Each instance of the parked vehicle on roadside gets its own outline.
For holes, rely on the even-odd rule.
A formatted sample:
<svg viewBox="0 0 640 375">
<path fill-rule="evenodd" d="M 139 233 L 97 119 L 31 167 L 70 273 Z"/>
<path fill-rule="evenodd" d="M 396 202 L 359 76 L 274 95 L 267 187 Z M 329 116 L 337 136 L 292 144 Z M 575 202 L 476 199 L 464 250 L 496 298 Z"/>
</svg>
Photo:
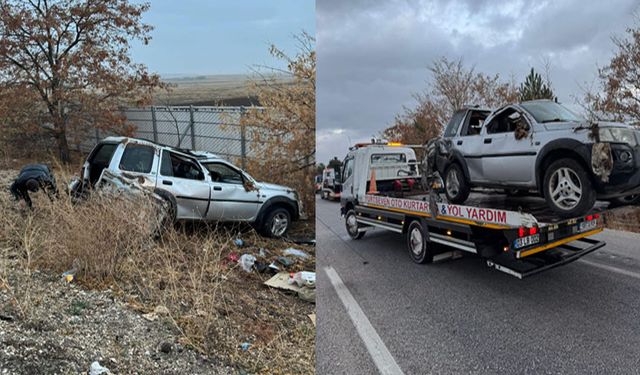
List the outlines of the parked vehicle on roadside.
<svg viewBox="0 0 640 375">
<path fill-rule="evenodd" d="M 445 183 L 446 196 L 450 202 L 460 204 L 465 202 L 472 188 L 477 187 L 502 189 L 511 194 L 520 194 L 535 191 L 545 198 L 549 207 L 562 217 L 572 217 L 584 214 L 592 208 L 596 199 L 617 200 L 621 203 L 630 196 L 640 193 L 640 131 L 625 124 L 608 122 L 590 123 L 574 114 L 559 103 L 547 100 L 536 100 L 506 106 L 494 111 L 475 107 L 467 107 L 456 112 L 444 131 L 445 150 L 438 155 L 436 166 Z"/>
<path fill-rule="evenodd" d="M 97 144 L 84 163 L 81 174 L 81 179 L 70 190 L 77 195 L 99 187 L 104 171 L 109 171 L 110 175 L 122 176 L 136 179 L 142 187 L 149 189 L 165 200 L 170 208 L 170 220 L 196 220 L 230 222 L 246 222 L 251 224 L 263 235 L 277 237 L 285 235 L 293 222 L 302 216 L 302 207 L 297 193 L 289 187 L 256 181 L 247 173 L 229 162 L 210 153 L 186 150 L 159 144 L 147 140 L 125 137 L 108 137 Z"/>
<path fill-rule="evenodd" d="M 341 185 L 339 177 L 336 173 L 335 168 L 325 168 L 322 175 L 321 190 L 321 199 L 333 200 L 334 199 L 340 199 Z"/>
<path fill-rule="evenodd" d="M 322 175 L 316 175 L 314 179 L 314 191 L 316 194 L 322 191 Z"/>
</svg>

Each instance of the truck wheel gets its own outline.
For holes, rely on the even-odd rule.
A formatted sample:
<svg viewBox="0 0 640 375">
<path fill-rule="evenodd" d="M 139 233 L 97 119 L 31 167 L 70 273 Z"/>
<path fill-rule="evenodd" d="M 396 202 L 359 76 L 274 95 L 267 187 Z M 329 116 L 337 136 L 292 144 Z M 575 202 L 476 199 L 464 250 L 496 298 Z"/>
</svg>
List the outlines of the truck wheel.
<svg viewBox="0 0 640 375">
<path fill-rule="evenodd" d="M 345 221 L 346 229 L 349 235 L 352 239 L 357 240 L 361 239 L 365 234 L 365 232 L 358 231 L 359 227 L 356 217 L 356 214 L 354 210 L 349 210 L 345 216 Z"/>
<path fill-rule="evenodd" d="M 545 199 L 549 207 L 556 213 L 562 217 L 572 217 L 584 215 L 592 208 L 596 200 L 596 194 L 588 174 L 585 170 L 576 160 L 568 158 L 564 158 L 551 163 L 547 169 L 544 177 L 543 188 Z"/>
<path fill-rule="evenodd" d="M 428 249 L 428 240 L 427 236 L 419 220 L 415 220 L 410 223 L 407 232 L 407 247 L 413 261 L 420 264 L 429 263 L 433 262 L 433 256 Z"/>
<path fill-rule="evenodd" d="M 291 224 L 291 216 L 288 210 L 284 208 L 275 208 L 268 213 L 262 227 L 262 232 L 264 236 L 275 238 L 281 237 L 285 235 L 289 228 Z"/>
<path fill-rule="evenodd" d="M 445 191 L 448 201 L 455 204 L 461 204 L 465 202 L 469 195 L 470 191 L 469 185 L 459 164 L 453 163 L 445 170 Z"/>
</svg>

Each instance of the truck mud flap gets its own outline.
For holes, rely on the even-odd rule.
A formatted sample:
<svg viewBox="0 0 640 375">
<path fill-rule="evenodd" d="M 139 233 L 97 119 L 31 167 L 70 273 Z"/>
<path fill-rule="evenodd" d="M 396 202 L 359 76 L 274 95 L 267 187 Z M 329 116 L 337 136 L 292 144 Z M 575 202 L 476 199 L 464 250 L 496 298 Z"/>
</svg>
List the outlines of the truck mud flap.
<svg viewBox="0 0 640 375">
<path fill-rule="evenodd" d="M 487 260 L 487 265 L 500 271 L 516 277 L 520 279 L 543 272 L 550 269 L 567 264 L 576 260 L 583 256 L 592 252 L 604 246 L 605 242 L 587 238 L 582 238 L 541 253 L 520 259 L 516 259 L 506 253 L 500 255 L 494 258 Z"/>
</svg>

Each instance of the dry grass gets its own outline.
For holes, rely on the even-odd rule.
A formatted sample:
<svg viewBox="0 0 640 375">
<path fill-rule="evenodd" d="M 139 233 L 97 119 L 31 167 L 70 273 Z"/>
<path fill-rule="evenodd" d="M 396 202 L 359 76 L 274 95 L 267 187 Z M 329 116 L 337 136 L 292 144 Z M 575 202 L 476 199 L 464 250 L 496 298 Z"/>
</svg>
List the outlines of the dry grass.
<svg viewBox="0 0 640 375">
<path fill-rule="evenodd" d="M 17 251 L 21 266 L 27 274 L 37 269 L 60 273 L 73 269 L 78 283 L 89 288 L 112 288 L 135 309 L 143 313 L 153 311 L 156 306 L 166 306 L 170 312 L 164 321 L 174 327 L 182 343 L 228 364 L 232 364 L 251 372 L 278 373 L 310 373 L 314 371 L 315 330 L 307 315 L 314 311 L 314 306 L 293 296 L 261 285 L 270 276 L 256 272 L 246 273 L 235 263 L 225 261 L 230 253 L 250 253 L 267 263 L 289 245 L 283 241 L 264 239 L 246 228 L 240 235 L 248 245 L 240 250 L 232 241 L 239 235 L 237 228 L 218 228 L 188 225 L 170 229 L 159 239 L 154 238 L 157 206 L 146 196 L 114 196 L 94 194 L 89 200 L 74 205 L 66 196 L 52 202 L 41 194 L 36 194 L 33 212 L 18 208 L 16 204 L 0 193 L 0 249 Z M 14 294 L 16 309 L 20 315 L 28 315 L 28 307 L 35 296 L 29 296 L 29 285 L 20 285 L 20 296 L 6 279 L 5 251 L 0 260 L 0 288 Z M 297 263 L 290 271 L 315 269 L 315 248 L 295 246 L 313 255 L 312 260 Z M 251 342 L 251 348 L 245 352 L 238 347 L 244 342 Z M 260 247 L 271 252 L 264 258 L 258 256 Z M 67 177 L 58 170 L 57 179 L 64 182 Z"/>
<path fill-rule="evenodd" d="M 640 206 L 627 206 L 623 207 L 619 207 L 608 211 L 605 216 L 607 228 L 638 233 L 640 233 Z"/>
</svg>

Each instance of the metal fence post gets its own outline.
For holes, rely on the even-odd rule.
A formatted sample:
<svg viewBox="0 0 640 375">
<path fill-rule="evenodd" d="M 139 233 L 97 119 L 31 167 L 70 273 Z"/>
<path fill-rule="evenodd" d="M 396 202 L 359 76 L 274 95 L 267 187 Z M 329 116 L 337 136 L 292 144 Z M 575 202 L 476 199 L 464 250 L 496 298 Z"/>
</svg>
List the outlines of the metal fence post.
<svg viewBox="0 0 640 375">
<path fill-rule="evenodd" d="M 242 106 L 240 113 L 240 117 L 239 122 L 240 126 L 241 146 L 241 161 L 242 169 L 246 169 L 246 128 L 243 119 L 245 109 Z"/>
<path fill-rule="evenodd" d="M 158 135 L 156 117 L 156 113 L 155 106 L 151 106 L 152 124 L 153 134 L 153 138 L 154 142 L 158 143 Z"/>
<path fill-rule="evenodd" d="M 193 105 L 189 105 L 190 115 L 190 120 L 191 140 L 191 146 L 192 150 L 196 150 L 195 133 L 194 110 Z"/>
</svg>

